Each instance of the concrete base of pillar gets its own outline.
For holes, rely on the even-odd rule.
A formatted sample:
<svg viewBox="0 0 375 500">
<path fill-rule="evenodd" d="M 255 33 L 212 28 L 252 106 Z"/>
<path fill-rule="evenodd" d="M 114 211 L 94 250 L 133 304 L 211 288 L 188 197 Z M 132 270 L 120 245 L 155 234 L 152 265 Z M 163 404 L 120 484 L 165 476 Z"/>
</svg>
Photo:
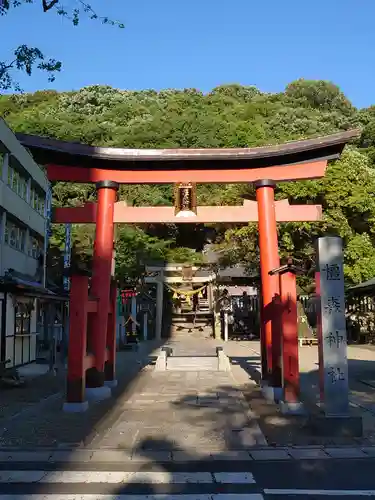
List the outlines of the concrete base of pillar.
<svg viewBox="0 0 375 500">
<path fill-rule="evenodd" d="M 100 387 L 92 388 L 86 388 L 85 393 L 85 395 L 88 401 L 101 401 L 107 399 L 111 397 L 111 391 L 110 387 L 104 386 Z"/>
<path fill-rule="evenodd" d="M 167 363 L 167 358 L 166 351 L 162 350 L 157 359 L 155 365 L 155 371 L 166 371 L 167 367 L 166 365 Z"/>
<path fill-rule="evenodd" d="M 63 411 L 69 413 L 83 413 L 89 409 L 88 401 L 83 401 L 85 402 L 74 402 L 76 403 L 70 402 L 65 402 L 63 406 Z"/>
<path fill-rule="evenodd" d="M 104 386 L 106 387 L 113 388 L 117 387 L 118 383 L 118 382 L 115 378 L 114 380 L 110 380 L 104 381 Z"/>
<path fill-rule="evenodd" d="M 292 403 L 290 402 L 280 401 L 280 410 L 282 414 L 287 415 L 299 415 L 303 416 L 307 415 L 307 412 L 302 402 L 296 402 Z"/>
<path fill-rule="evenodd" d="M 225 354 L 223 350 L 219 350 L 217 351 L 218 359 L 218 369 L 219 371 L 230 372 L 231 370 L 231 365 L 229 357 Z"/>
<path fill-rule="evenodd" d="M 263 396 L 269 401 L 278 403 L 281 400 L 282 396 L 282 387 L 276 387 L 270 386 L 268 382 L 266 381 L 262 381 L 261 384 L 261 388 Z"/>
</svg>

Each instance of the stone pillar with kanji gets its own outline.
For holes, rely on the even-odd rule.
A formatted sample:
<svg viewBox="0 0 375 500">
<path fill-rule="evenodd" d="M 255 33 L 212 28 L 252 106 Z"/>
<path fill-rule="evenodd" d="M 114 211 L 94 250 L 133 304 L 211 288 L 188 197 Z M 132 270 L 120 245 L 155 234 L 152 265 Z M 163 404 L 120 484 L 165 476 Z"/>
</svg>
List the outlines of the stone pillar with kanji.
<svg viewBox="0 0 375 500">
<path fill-rule="evenodd" d="M 319 303 L 320 309 L 319 313 L 321 333 L 321 348 L 323 368 L 323 380 L 324 388 L 322 401 L 325 414 L 334 416 L 345 415 L 349 411 L 348 388 L 347 334 L 346 329 L 343 260 L 343 246 L 341 237 L 331 236 L 318 238 L 318 263 L 320 274 L 320 299 Z"/>
</svg>

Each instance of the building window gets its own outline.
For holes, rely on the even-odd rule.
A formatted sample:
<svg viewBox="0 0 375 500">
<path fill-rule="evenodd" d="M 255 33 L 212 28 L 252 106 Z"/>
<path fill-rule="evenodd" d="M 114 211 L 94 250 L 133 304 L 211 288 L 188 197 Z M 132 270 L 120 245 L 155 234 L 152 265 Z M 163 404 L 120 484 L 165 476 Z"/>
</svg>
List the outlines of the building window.
<svg viewBox="0 0 375 500">
<path fill-rule="evenodd" d="M 18 231 L 19 243 L 18 241 L 20 251 L 25 252 L 26 238 L 26 230 L 20 228 Z"/>
<path fill-rule="evenodd" d="M 18 303 L 15 312 L 15 335 L 30 335 L 31 319 L 31 308 L 26 304 Z"/>
<path fill-rule="evenodd" d="M 30 240 L 31 240 L 28 250 L 28 255 L 35 259 L 38 259 L 41 253 L 43 245 L 41 241 L 40 241 L 36 238 L 32 236 L 31 236 Z"/>
<path fill-rule="evenodd" d="M 33 209 L 37 211 L 38 213 L 44 217 L 45 199 L 45 193 L 42 193 L 33 187 L 31 188 L 30 203 Z"/>
<path fill-rule="evenodd" d="M 37 198 L 37 194 L 34 188 L 31 189 L 30 203 L 32 207 L 32 208 L 36 209 Z"/>
<path fill-rule="evenodd" d="M 12 190 L 18 194 L 19 194 L 20 179 L 20 175 L 18 171 L 13 169 L 12 182 L 11 186 Z"/>
<path fill-rule="evenodd" d="M 8 166 L 8 180 L 7 182 L 10 187 L 12 186 L 13 170 L 13 169 L 9 164 Z"/>
<path fill-rule="evenodd" d="M 0 152 L 0 178 L 2 181 L 3 177 L 4 163 L 5 154 Z"/>
<path fill-rule="evenodd" d="M 39 201 L 39 210 L 38 210 L 40 214 L 44 216 L 45 215 L 44 211 L 45 213 L 45 200 L 42 198 L 40 198 Z"/>
<path fill-rule="evenodd" d="M 26 251 L 25 250 L 26 238 L 26 231 L 24 228 L 9 220 L 7 220 L 6 223 L 4 237 L 4 241 L 10 246 L 22 252 Z"/>
<path fill-rule="evenodd" d="M 7 183 L 9 187 L 21 197 L 26 200 L 27 196 L 27 181 L 26 177 L 21 174 L 18 170 L 9 164 L 8 167 L 8 178 Z"/>
<path fill-rule="evenodd" d="M 27 200 L 27 180 L 21 177 L 20 180 L 19 194 L 26 202 Z"/>
</svg>

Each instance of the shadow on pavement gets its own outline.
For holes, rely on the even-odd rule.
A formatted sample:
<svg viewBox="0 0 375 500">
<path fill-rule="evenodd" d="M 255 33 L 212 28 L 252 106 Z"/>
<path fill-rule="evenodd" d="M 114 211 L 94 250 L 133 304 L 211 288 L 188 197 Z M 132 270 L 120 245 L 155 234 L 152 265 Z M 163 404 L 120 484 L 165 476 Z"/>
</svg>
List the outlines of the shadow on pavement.
<svg viewBox="0 0 375 500">
<path fill-rule="evenodd" d="M 189 481 L 189 473 L 238 472 L 247 472 L 260 469 L 262 464 L 245 460 L 232 460 L 229 453 L 246 453 L 260 447 L 258 423 L 269 440 L 269 445 L 292 444 L 307 445 L 306 440 L 311 438 L 298 429 L 297 423 L 302 421 L 297 417 L 285 417 L 275 411 L 276 405 L 265 402 L 257 386 L 251 380 L 240 389 L 229 384 L 215 383 L 221 373 L 201 375 L 202 384 L 192 382 L 197 379 L 195 374 L 184 374 L 185 388 L 176 395 L 179 375 L 173 372 L 149 373 L 148 384 L 152 378 L 156 384 L 146 391 L 146 380 L 133 402 L 129 401 L 126 407 L 126 397 L 111 420 L 106 420 L 106 429 L 118 451 L 123 450 L 126 458 L 130 453 L 140 459 L 131 463 L 140 473 L 144 472 L 144 482 L 138 474 L 136 479 L 130 476 L 127 484 L 107 484 L 111 494 L 145 495 L 158 494 L 210 494 L 229 493 L 226 484 L 205 481 L 202 474 L 202 482 L 195 480 Z M 306 476 L 310 474 L 319 475 L 319 480 L 324 482 L 332 479 L 324 461 L 309 460 L 305 461 L 293 461 L 294 473 Z M 250 366 L 258 362 L 255 356 L 245 357 L 237 356 L 238 365 Z M 288 463 L 274 462 L 274 473 L 288 475 Z M 231 485 L 230 493 L 246 493 L 248 485 Z M 149 471 L 160 472 L 159 480 L 150 483 Z M 178 482 L 172 478 L 177 472 L 186 474 L 185 480 Z M 157 398 L 151 399 L 152 392 L 158 385 L 160 390 Z M 126 443 L 133 435 L 134 439 L 129 447 Z M 106 470 L 111 470 L 111 463 L 105 463 Z M 124 386 L 119 392 L 119 397 L 124 394 Z M 132 415 L 135 421 L 128 419 Z M 125 439 L 122 445 L 121 436 Z M 37 485 L 42 490 L 43 486 Z"/>
<path fill-rule="evenodd" d="M 116 377 L 118 381 L 118 386 L 112 390 L 112 397 L 101 402 L 91 403 L 88 410 L 83 414 L 71 414 L 62 412 L 62 406 L 65 398 L 66 380 L 66 371 L 63 367 L 56 375 L 50 374 L 29 381 L 25 387 L 1 390 L 0 427 L 0 449 L 16 447 L 29 448 L 41 447 L 58 448 L 68 448 L 82 446 L 86 446 L 94 441 L 118 416 L 117 408 L 119 400 L 142 386 L 145 373 L 155 361 L 155 351 L 164 345 L 169 339 L 171 335 L 170 324 L 166 322 L 163 333 L 163 338 L 159 341 L 151 341 L 140 343 L 138 351 L 123 351 L 117 353 L 116 368 Z"/>
<path fill-rule="evenodd" d="M 370 445 L 375 443 L 375 360 L 348 359 L 351 411 L 355 414 L 362 414 L 363 420 L 364 434 L 362 438 L 344 437 L 325 437 L 313 435 L 307 425 L 308 418 L 303 416 L 283 415 L 276 404 L 266 401 L 260 389 L 259 384 L 261 379 L 259 356 L 231 356 L 232 366 L 240 366 L 249 376 L 249 383 L 244 384 L 243 391 L 246 399 L 257 416 L 259 425 L 270 446 L 276 446 L 335 445 L 350 445 L 357 444 Z M 318 414 L 320 410 L 317 405 L 320 400 L 319 377 L 317 348 L 307 347 L 300 350 L 300 359 L 307 354 L 316 358 L 316 362 L 311 362 L 307 365 L 303 358 L 304 370 L 300 374 L 301 399 L 310 415 Z M 350 347 L 349 355 L 354 357 L 356 352 L 355 348 Z M 307 366 L 315 369 L 306 370 Z"/>
</svg>

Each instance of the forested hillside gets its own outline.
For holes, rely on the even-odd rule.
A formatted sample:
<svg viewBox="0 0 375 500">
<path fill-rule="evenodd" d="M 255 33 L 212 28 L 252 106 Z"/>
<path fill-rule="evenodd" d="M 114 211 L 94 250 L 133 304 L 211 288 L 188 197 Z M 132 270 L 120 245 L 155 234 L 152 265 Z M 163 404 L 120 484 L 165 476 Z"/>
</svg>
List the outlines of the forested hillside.
<svg viewBox="0 0 375 500">
<path fill-rule="evenodd" d="M 0 113 L 15 131 L 35 134 L 94 145 L 135 148 L 251 147 L 328 134 L 358 126 L 364 131 L 358 143 L 347 148 L 341 160 L 330 165 L 326 177 L 322 180 L 283 184 L 278 187 L 277 197 L 300 203 L 316 203 L 324 205 L 324 221 L 317 223 L 289 223 L 279 225 L 281 255 L 291 254 L 308 269 L 314 261 L 313 240 L 322 233 L 337 233 L 344 237 L 347 281 L 356 283 L 375 276 L 375 106 L 358 111 L 336 86 L 328 82 L 299 80 L 288 85 L 284 92 L 276 94 L 263 93 L 256 88 L 231 85 L 218 87 L 205 95 L 196 89 L 153 91 L 123 91 L 104 86 L 92 86 L 70 93 L 44 92 L 0 97 Z M 257 266 L 257 225 L 242 227 L 152 226 L 144 228 L 119 227 L 117 233 L 117 248 L 118 270 L 120 276 L 136 276 L 144 260 L 163 258 L 176 261 L 198 261 L 202 259 L 201 251 L 208 238 L 224 249 L 223 260 L 227 263 L 244 263 L 250 268 Z M 120 197 L 135 205 L 172 205 L 172 186 L 121 186 Z M 203 185 L 198 187 L 198 201 L 202 204 L 242 204 L 241 194 L 252 192 L 252 186 L 236 185 Z M 54 187 L 54 202 L 56 206 L 75 205 L 95 198 L 94 186 L 57 183 Z M 74 230 L 75 254 L 91 256 L 93 238 L 93 227 L 76 226 Z M 53 246 L 62 248 L 63 243 L 62 227 L 55 227 L 52 240 Z"/>
</svg>

